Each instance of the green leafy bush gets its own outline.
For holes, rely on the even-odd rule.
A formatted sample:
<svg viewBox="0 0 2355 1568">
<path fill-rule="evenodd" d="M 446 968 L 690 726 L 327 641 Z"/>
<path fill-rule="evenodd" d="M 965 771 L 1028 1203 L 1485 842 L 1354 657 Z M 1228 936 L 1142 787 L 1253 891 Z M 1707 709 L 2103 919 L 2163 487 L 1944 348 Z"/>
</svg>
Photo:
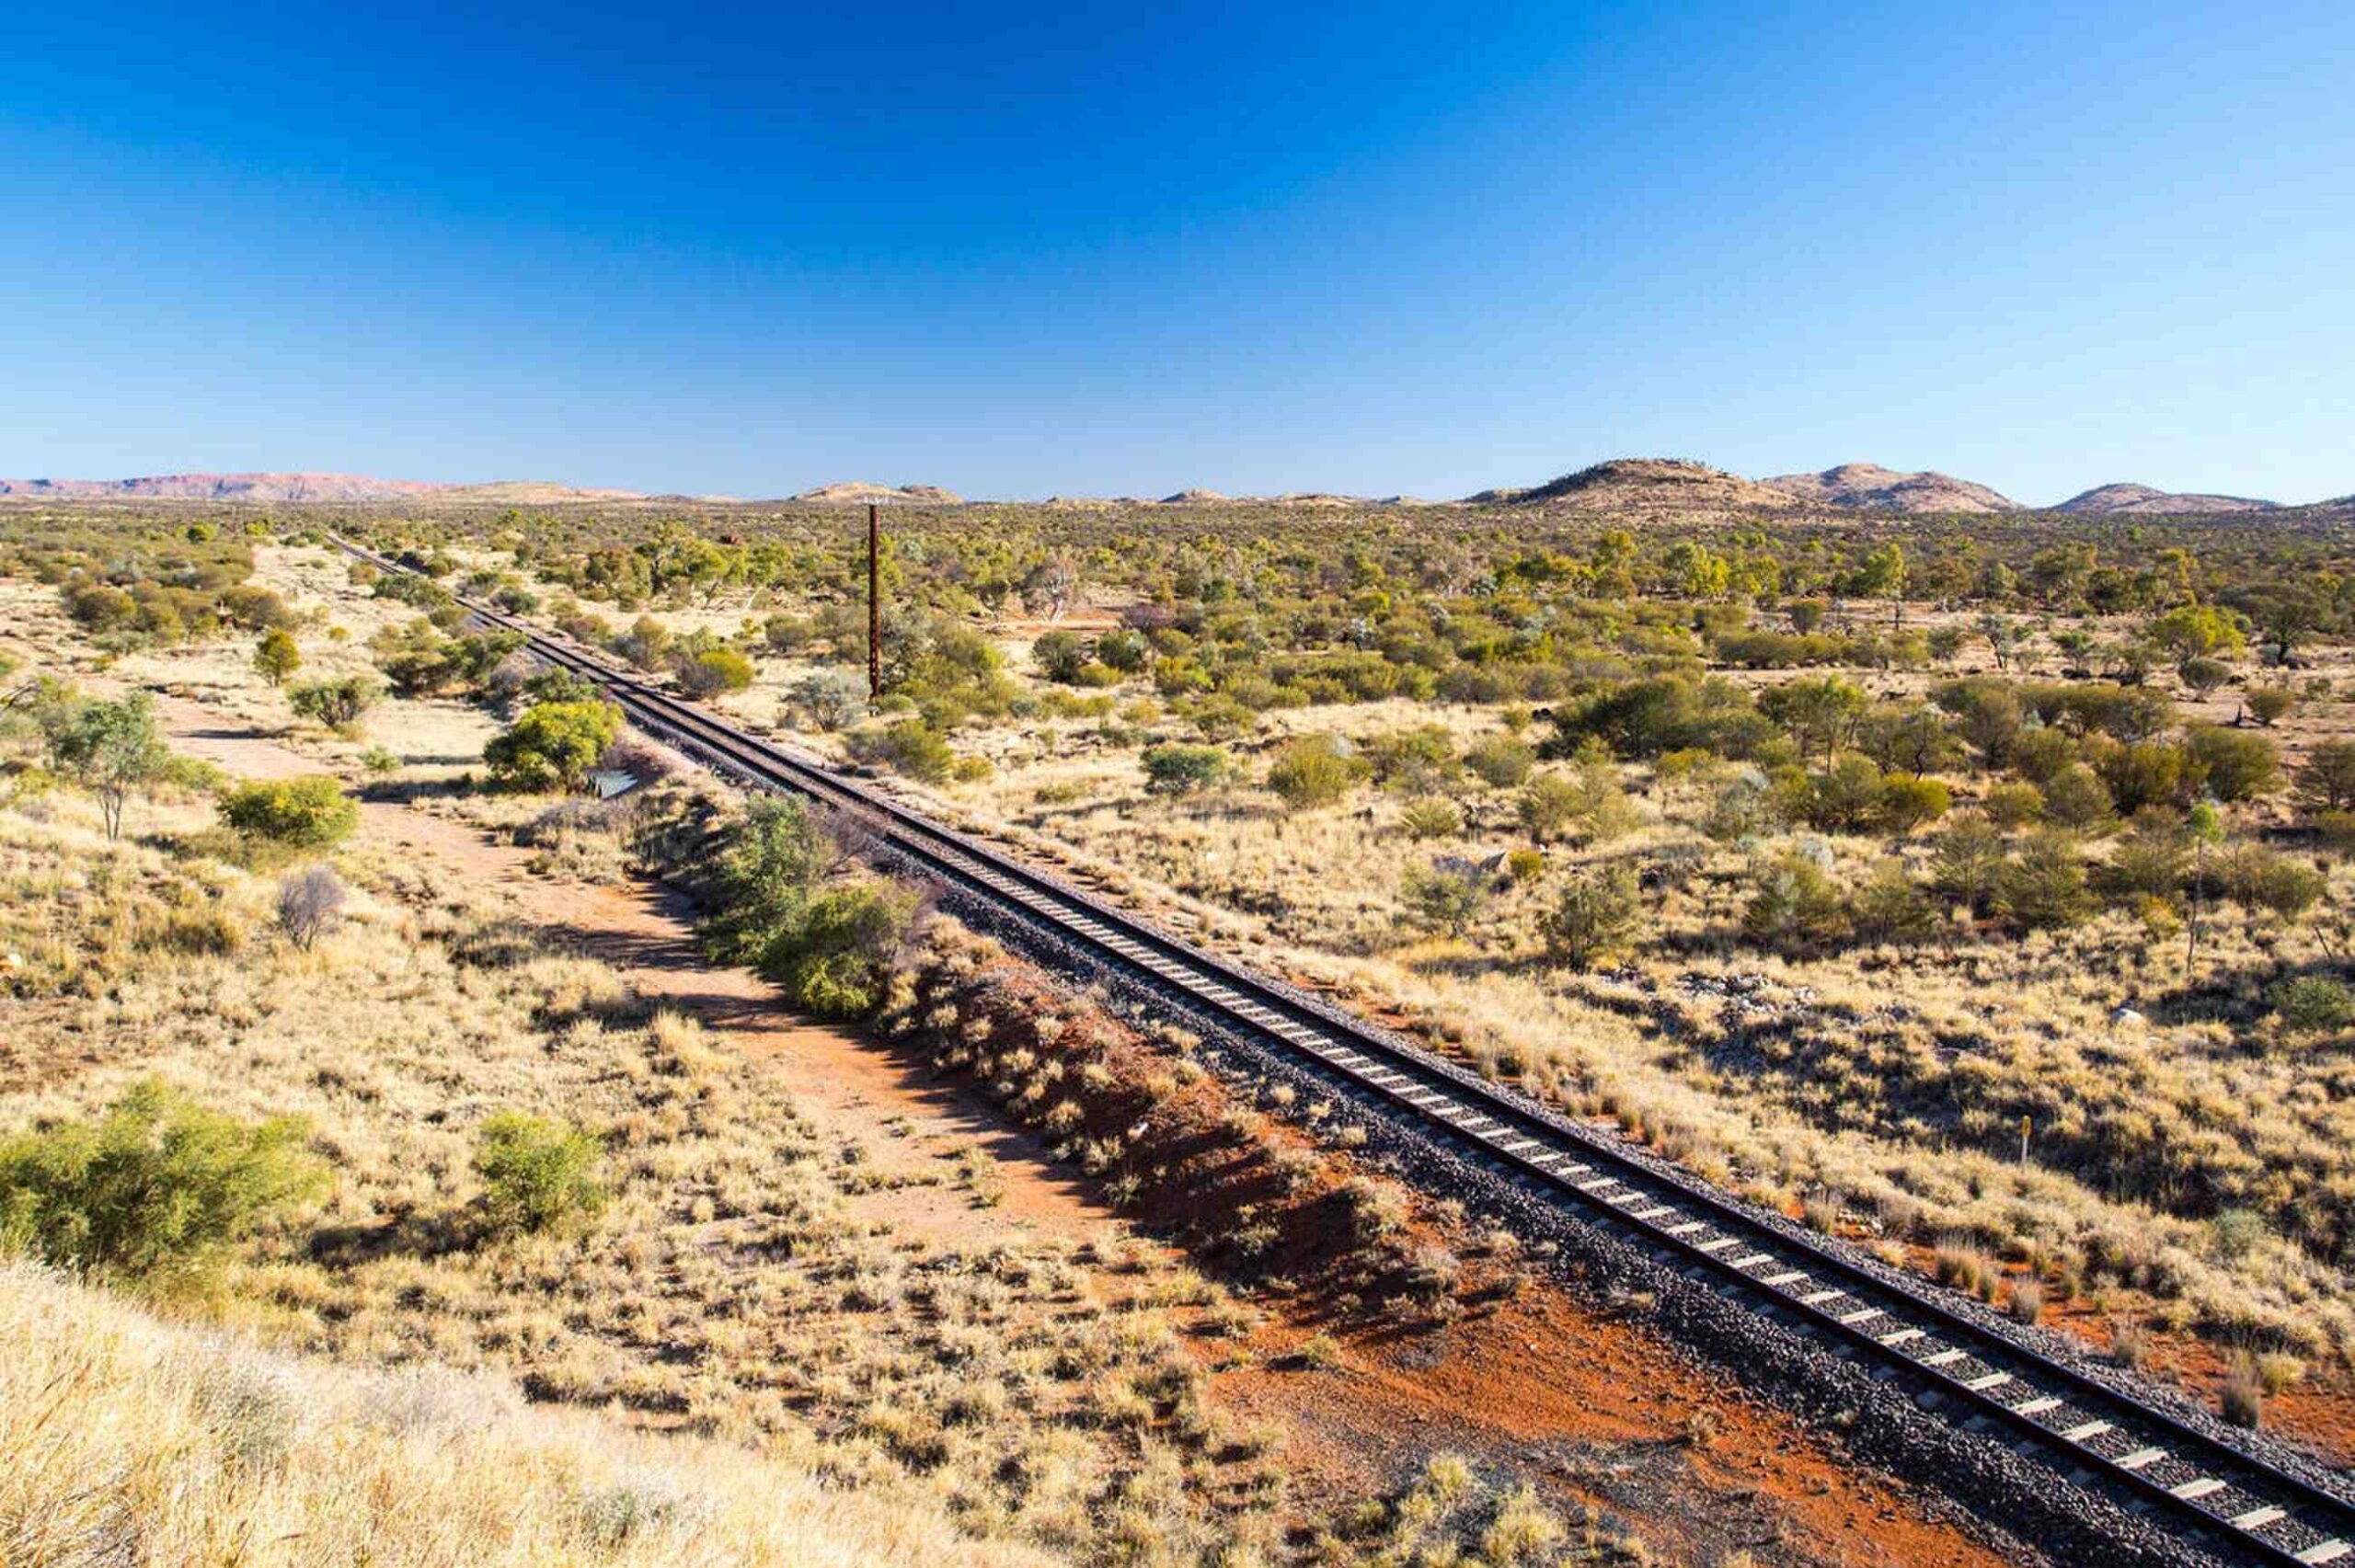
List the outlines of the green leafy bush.
<svg viewBox="0 0 2355 1568">
<path fill-rule="evenodd" d="M 749 658 L 732 647 L 707 648 L 682 660 L 676 671 L 680 687 L 686 695 L 698 698 L 748 689 L 755 677 L 755 668 Z"/>
<path fill-rule="evenodd" d="M 2078 924 L 2093 911 L 2094 902 L 2082 853 L 2074 839 L 2065 833 L 2043 831 L 2027 835 L 2016 853 L 1996 874 L 1993 901 L 1996 910 L 2014 924 L 2027 929 L 2054 929 Z"/>
<path fill-rule="evenodd" d="M 578 789 L 622 728 L 622 712 L 616 705 L 600 701 L 542 702 L 526 710 L 509 728 L 486 745 L 483 756 L 494 777 L 510 787 L 529 790 Z"/>
<path fill-rule="evenodd" d="M 2355 990 L 2339 980 L 2322 976 L 2308 975 L 2287 979 L 2272 987 L 2268 996 L 2286 1028 L 2303 1034 L 2341 1030 L 2355 1023 Z"/>
<path fill-rule="evenodd" d="M 1302 737 L 1287 743 L 1270 768 L 1267 786 L 1291 806 L 1301 809 L 1335 804 L 1372 773 L 1372 764 L 1353 752 L 1336 736 Z"/>
<path fill-rule="evenodd" d="M 1819 860 L 1808 854 L 1795 852 L 1768 864 L 1759 874 L 1757 889 L 1744 911 L 1742 932 L 1752 943 L 1793 956 L 1826 951 L 1844 942 L 1851 933 L 1849 913 L 1838 889 Z"/>
<path fill-rule="evenodd" d="M 304 663 L 299 647 L 291 634 L 282 628 L 273 628 L 264 634 L 258 645 L 252 659 L 253 668 L 275 688 Z"/>
<path fill-rule="evenodd" d="M 853 756 L 863 761 L 882 763 L 919 782 L 936 784 L 949 781 L 955 774 L 959 758 L 944 737 L 922 717 L 907 717 L 882 728 L 863 728 L 851 734 L 848 746 Z"/>
<path fill-rule="evenodd" d="M 326 1171 L 303 1151 L 304 1128 L 288 1117 L 247 1125 L 207 1109 L 157 1081 L 135 1087 L 94 1121 L 64 1123 L 0 1142 L 0 1246 L 31 1253 L 54 1265 L 122 1277 L 151 1277 L 201 1266 L 274 1212 L 325 1190 Z"/>
<path fill-rule="evenodd" d="M 844 855 L 833 839 L 798 801 L 766 800 L 754 803 L 717 870 L 716 913 L 706 932 L 715 956 L 751 964 L 779 985 L 795 1003 L 826 1017 L 862 1016 L 879 1004 L 917 907 L 913 894 L 891 884 L 840 879 Z"/>
<path fill-rule="evenodd" d="M 1233 762 L 1224 750 L 1212 746 L 1169 743 L 1146 748 L 1141 757 L 1149 793 L 1177 795 L 1189 795 L 1224 782 L 1233 774 Z"/>
<path fill-rule="evenodd" d="M 486 1120 L 477 1133 L 474 1169 L 485 1186 L 485 1207 L 493 1229 L 502 1232 L 545 1231 L 596 1215 L 609 1196 L 598 1174 L 603 1153 L 598 1139 L 569 1123 L 510 1110 L 497 1113 Z"/>
<path fill-rule="evenodd" d="M 336 730 L 348 733 L 378 700 L 379 688 L 369 677 L 354 675 L 305 682 L 289 692 L 289 704 L 293 713 Z"/>
<path fill-rule="evenodd" d="M 312 775 L 293 779 L 248 783 L 221 795 L 216 807 L 224 825 L 245 835 L 295 848 L 315 849 L 329 847 L 346 838 L 358 824 L 358 809 L 337 779 L 327 775 Z"/>
<path fill-rule="evenodd" d="M 2221 801 L 2233 802 L 2254 799 L 2271 792 L 2280 783 L 2280 752 L 2274 741 L 2263 736 L 2219 726 L 2194 730 L 2187 745 L 2190 759 L 2204 779 L 2206 789 Z"/>
<path fill-rule="evenodd" d="M 1465 765 L 1476 776 L 1494 788 L 1517 787 L 1527 779 L 1534 764 L 1535 751 L 1529 744 L 1511 735 L 1501 734 L 1486 737 L 1469 749 L 1464 757 Z"/>
</svg>

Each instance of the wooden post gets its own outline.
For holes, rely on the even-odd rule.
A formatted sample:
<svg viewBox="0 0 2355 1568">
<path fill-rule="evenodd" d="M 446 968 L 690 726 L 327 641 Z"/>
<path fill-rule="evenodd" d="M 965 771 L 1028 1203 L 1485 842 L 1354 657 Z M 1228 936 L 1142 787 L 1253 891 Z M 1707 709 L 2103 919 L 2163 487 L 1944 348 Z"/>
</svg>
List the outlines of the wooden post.
<svg viewBox="0 0 2355 1568">
<path fill-rule="evenodd" d="M 879 702 L 881 695 L 881 622 L 879 594 L 879 528 L 878 505 L 870 501 L 867 508 L 868 598 L 868 668 L 871 704 Z"/>
</svg>

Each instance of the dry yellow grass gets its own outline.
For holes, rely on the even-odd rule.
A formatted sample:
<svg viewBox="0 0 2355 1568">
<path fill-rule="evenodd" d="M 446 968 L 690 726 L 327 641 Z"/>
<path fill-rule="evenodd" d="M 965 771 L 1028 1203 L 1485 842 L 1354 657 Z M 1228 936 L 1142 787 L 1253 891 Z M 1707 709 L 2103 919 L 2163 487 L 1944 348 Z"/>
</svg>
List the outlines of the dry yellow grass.
<svg viewBox="0 0 2355 1568">
<path fill-rule="evenodd" d="M 25 1264 L 0 1262 L 0 1559 L 28 1568 L 138 1562 L 201 1568 L 280 1568 L 362 1561 L 385 1568 L 572 1568 L 725 1564 L 856 1568 L 950 1562 L 1015 1568 L 1052 1561 L 1024 1547 L 972 1541 L 958 1529 L 938 1500 L 912 1487 L 851 1493 L 825 1483 L 789 1445 L 765 1455 L 718 1442 L 650 1438 L 593 1415 L 531 1409 L 506 1380 L 439 1369 L 363 1372 L 263 1349 L 242 1338 L 165 1323 L 106 1295 Z"/>
<path fill-rule="evenodd" d="M 304 953 L 269 929 L 270 882 L 175 849 L 201 807 L 152 807 L 150 841 L 106 844 L 83 801 L 65 798 L 0 811 L 0 929 L 26 946 L 0 1078 L 0 1127 L 88 1114 L 151 1073 L 233 1116 L 301 1116 L 338 1179 L 323 1208 L 263 1233 L 231 1265 L 206 1311 L 280 1345 L 375 1366 L 459 1368 L 517 1378 L 536 1400 L 611 1410 L 624 1423 L 757 1446 L 788 1444 L 827 1482 L 856 1488 L 917 1486 L 969 1536 L 1092 1556 L 1116 1539 L 1176 1560 L 1276 1539 L 1284 1489 L 1272 1454 L 1219 1461 L 1231 1425 L 1210 1402 L 1180 1332 L 1204 1307 L 1185 1290 L 1157 1300 L 1149 1277 L 1100 1290 L 1092 1255 L 1066 1240 L 932 1242 L 861 1210 L 877 1181 L 956 1181 L 955 1173 L 881 1175 L 867 1150 L 827 1135 L 717 1036 L 641 1002 L 604 964 L 557 951 L 478 890 L 432 886 L 413 864 L 360 851 L 343 857 L 360 888 L 344 928 Z M 613 1203 L 585 1230 L 504 1240 L 485 1230 L 472 1160 L 477 1128 L 504 1108 L 566 1119 L 600 1136 Z M 174 941 L 165 914 L 201 906 L 218 940 Z"/>
</svg>

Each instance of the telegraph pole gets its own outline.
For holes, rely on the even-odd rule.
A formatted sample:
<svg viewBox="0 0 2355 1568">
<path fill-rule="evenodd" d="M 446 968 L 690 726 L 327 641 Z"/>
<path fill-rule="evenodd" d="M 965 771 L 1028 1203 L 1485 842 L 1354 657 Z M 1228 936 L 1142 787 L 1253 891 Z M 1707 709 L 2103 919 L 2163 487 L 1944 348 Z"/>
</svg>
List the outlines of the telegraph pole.
<svg viewBox="0 0 2355 1568">
<path fill-rule="evenodd" d="M 879 702 L 881 695 L 881 622 L 879 590 L 879 528 L 878 505 L 870 501 L 867 507 L 868 624 L 868 670 L 871 704 Z"/>
</svg>

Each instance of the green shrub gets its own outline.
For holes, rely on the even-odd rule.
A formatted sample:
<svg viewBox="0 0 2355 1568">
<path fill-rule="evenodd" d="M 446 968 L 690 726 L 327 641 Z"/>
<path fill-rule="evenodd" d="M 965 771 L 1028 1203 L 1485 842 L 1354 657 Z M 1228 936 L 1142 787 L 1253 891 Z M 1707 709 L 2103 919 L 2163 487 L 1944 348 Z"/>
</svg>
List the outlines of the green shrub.
<svg viewBox="0 0 2355 1568">
<path fill-rule="evenodd" d="M 2187 744 L 2191 761 L 2203 775 L 2206 787 L 2219 801 L 2234 802 L 2257 798 L 2273 790 L 2280 781 L 2280 754 L 2276 744 L 2265 736 L 2213 726 L 2195 731 Z"/>
<path fill-rule="evenodd" d="M 1391 790 L 1418 795 L 1435 793 L 1456 783 L 1462 768 L 1453 750 L 1452 735 L 1442 726 L 1427 726 L 1381 736 L 1370 743 L 1365 750 L 1377 780 Z"/>
<path fill-rule="evenodd" d="M 1304 808 L 1331 805 L 1345 796 L 1350 788 L 1372 774 L 1372 764 L 1353 752 L 1336 736 L 1316 736 L 1300 738 L 1287 743 L 1270 768 L 1267 786 L 1292 807 Z"/>
<path fill-rule="evenodd" d="M 2257 844 L 2236 844 L 2219 857 L 2213 869 L 2217 882 L 2225 896 L 2249 909 L 2267 910 L 2284 919 L 2293 919 L 2304 913 L 2320 898 L 2326 887 L 2324 876 L 2310 866 Z"/>
<path fill-rule="evenodd" d="M 1744 912 L 1741 930 L 1752 944 L 1791 956 L 1805 956 L 1835 947 L 1846 940 L 1851 931 L 1845 904 L 1823 866 L 1810 855 L 1797 853 L 1779 857 L 1760 871 L 1757 888 Z"/>
<path fill-rule="evenodd" d="M 483 756 L 494 777 L 510 787 L 527 790 L 578 789 L 620 731 L 623 715 L 617 706 L 602 701 L 542 702 L 526 710 L 509 728 L 486 745 Z"/>
<path fill-rule="evenodd" d="M 1988 821 L 2000 828 L 2007 830 L 2016 829 L 2041 818 L 2045 807 L 2044 795 L 2037 785 L 2024 782 L 2007 782 L 1991 786 L 1982 801 L 1982 809 Z"/>
<path fill-rule="evenodd" d="M 2261 725 L 2271 727 L 2293 710 L 2297 702 L 2296 694 L 2286 687 L 2250 687 L 2246 692 L 2246 704 L 2249 712 Z"/>
<path fill-rule="evenodd" d="M 293 713 L 340 732 L 349 732 L 379 698 L 379 688 L 372 679 L 358 675 L 305 682 L 289 692 L 289 704 Z"/>
<path fill-rule="evenodd" d="M 302 1125 L 285 1117 L 248 1126 L 207 1109 L 154 1080 L 131 1090 L 95 1121 L 65 1123 L 0 1142 L 0 1246 L 29 1252 L 54 1265 L 122 1277 L 147 1277 L 200 1266 L 280 1208 L 318 1195 L 327 1184 L 323 1167 L 304 1153 Z"/>
<path fill-rule="evenodd" d="M 485 1207 L 493 1229 L 501 1232 L 540 1232 L 596 1215 L 609 1196 L 598 1176 L 603 1150 L 597 1139 L 566 1122 L 510 1110 L 497 1113 L 486 1120 L 477 1133 L 474 1169 L 485 1186 Z"/>
<path fill-rule="evenodd" d="M 811 897 L 797 919 L 775 928 L 759 957 L 759 967 L 798 1005 L 823 1018 L 850 1019 L 869 1013 L 882 1001 L 894 960 L 904 944 L 917 905 L 914 893 L 885 882 L 857 882 L 821 888 Z"/>
<path fill-rule="evenodd" d="M 753 803 L 718 869 L 714 916 L 706 927 L 706 940 L 715 957 L 751 964 L 780 986 L 796 1004 L 828 1017 L 861 1016 L 878 1006 L 916 909 L 914 895 L 890 884 L 834 880 L 844 858 L 841 850 L 799 801 L 764 800 Z"/>
<path fill-rule="evenodd" d="M 224 824 L 238 832 L 293 848 L 316 849 L 332 846 L 346 838 L 358 824 L 358 809 L 337 779 L 326 774 L 279 781 L 258 781 L 238 786 L 221 795 L 216 806 Z"/>
<path fill-rule="evenodd" d="M 1939 917 L 1926 892 L 1907 871 L 1901 861 L 1891 859 L 1880 863 L 1854 895 L 1851 914 L 1855 936 L 1865 941 L 1908 944 L 1924 940 L 1936 932 Z"/>
<path fill-rule="evenodd" d="M 1630 947 L 1639 937 L 1646 921 L 1637 876 L 1628 865 L 1614 864 L 1572 876 L 1562 887 L 1554 908 L 1541 919 L 1540 928 L 1549 957 L 1569 968 L 1583 970 Z"/>
<path fill-rule="evenodd" d="M 1218 747 L 1171 743 L 1146 748 L 1140 759 L 1147 779 L 1147 790 L 1154 795 L 1187 795 L 1223 783 L 1233 775 L 1234 764 L 1226 752 Z"/>
<path fill-rule="evenodd" d="M 707 648 L 680 662 L 676 672 L 681 691 L 695 699 L 746 689 L 752 684 L 756 673 L 752 661 L 742 653 L 730 647 Z"/>
<path fill-rule="evenodd" d="M 1428 797 L 1409 803 L 1401 814 L 1401 826 L 1408 837 L 1419 841 L 1451 837 L 1461 831 L 1464 826 L 1462 813 L 1452 802 L 1437 797 Z"/>
<path fill-rule="evenodd" d="M 1944 782 L 1910 773 L 1894 772 L 1882 776 L 1876 807 L 1878 819 L 1888 830 L 1901 834 L 1945 816 L 1951 807 L 1952 795 Z"/>
<path fill-rule="evenodd" d="M 2110 824 L 2112 805 L 2108 792 L 2094 771 L 2083 762 L 2074 762 L 2054 773 L 2044 785 L 2043 815 L 2054 826 L 2082 831 L 2099 831 Z"/>
<path fill-rule="evenodd" d="M 851 734 L 848 744 L 853 756 L 863 761 L 882 763 L 909 777 L 924 783 L 936 784 L 948 782 L 954 775 L 959 759 L 944 737 L 921 717 L 907 717 L 882 728 L 863 728 Z"/>
<path fill-rule="evenodd" d="M 1528 773 L 1538 761 L 1538 751 L 1515 735 L 1488 735 L 1465 752 L 1465 767 L 1492 789 L 1511 789 L 1528 777 Z"/>
<path fill-rule="evenodd" d="M 2028 929 L 2053 929 L 2077 924 L 2092 912 L 2094 904 L 2082 855 L 2074 839 L 2063 833 L 2046 831 L 2028 835 L 2016 856 L 2005 863 L 1997 875 L 1993 903 L 1997 911 L 2015 924 Z"/>
<path fill-rule="evenodd" d="M 1077 681 L 1083 669 L 1090 660 L 1090 649 L 1086 640 L 1071 632 L 1054 631 L 1042 635 L 1032 647 L 1033 657 L 1044 675 L 1051 681 L 1069 684 Z"/>
<path fill-rule="evenodd" d="M 2273 986 L 2268 996 L 2286 1028 L 2302 1034 L 2341 1030 L 2355 1023 L 2355 990 L 2341 981 L 2322 976 L 2296 977 Z"/>
<path fill-rule="evenodd" d="M 2298 790 L 2304 802 L 2319 812 L 2341 812 L 2355 808 L 2355 740 L 2337 739 L 2318 742 L 2312 750 L 2298 776 Z"/>
<path fill-rule="evenodd" d="M 1442 861 L 1428 868 L 1409 867 L 1401 878 L 1400 896 L 1407 922 L 1420 929 L 1461 935 L 1475 921 L 1487 906 L 1489 891 L 1488 877 L 1475 865 L 1458 861 Z"/>
</svg>

